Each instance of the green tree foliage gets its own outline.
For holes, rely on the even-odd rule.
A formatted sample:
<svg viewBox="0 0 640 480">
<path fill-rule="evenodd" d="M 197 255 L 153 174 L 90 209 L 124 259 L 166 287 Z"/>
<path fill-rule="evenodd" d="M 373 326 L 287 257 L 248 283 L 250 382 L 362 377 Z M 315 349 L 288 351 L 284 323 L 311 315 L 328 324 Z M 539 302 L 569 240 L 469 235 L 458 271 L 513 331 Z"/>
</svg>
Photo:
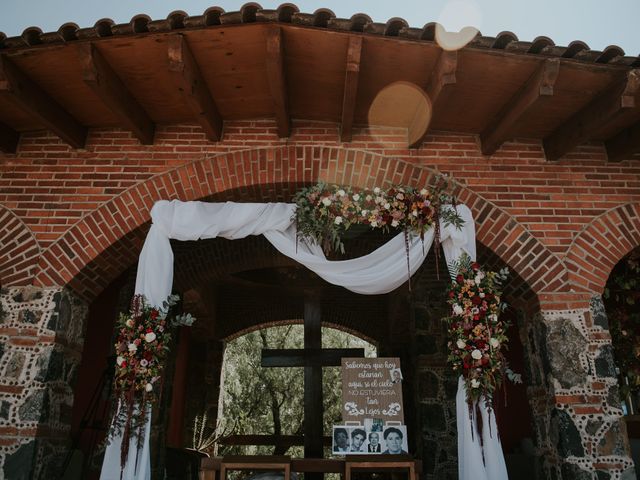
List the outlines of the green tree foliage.
<svg viewBox="0 0 640 480">
<path fill-rule="evenodd" d="M 627 402 L 632 398 L 636 408 L 640 407 L 638 401 L 640 394 L 640 256 L 640 249 L 636 249 L 617 265 L 611 275 L 604 293 L 605 302 L 614 349 L 615 360 L 620 372 L 621 395 L 623 401 Z"/>
<path fill-rule="evenodd" d="M 225 425 L 234 425 L 233 433 L 237 435 L 303 435 L 303 421 L 304 375 L 303 368 L 261 368 L 261 351 L 266 348 L 279 349 L 304 348 L 303 327 L 300 323 L 257 330 L 229 342 L 226 347 L 223 374 L 223 401 L 221 422 Z M 341 396 L 341 376 L 339 367 L 323 368 L 324 433 L 330 436 L 332 424 L 341 422 L 340 402 Z M 350 334 L 331 328 L 322 328 L 322 348 L 364 348 L 366 356 L 375 356 L 375 346 Z M 219 452 L 225 454 L 279 454 L 302 455 L 302 447 L 295 447 L 286 451 L 269 446 L 253 446 L 249 447 L 227 447 Z"/>
</svg>

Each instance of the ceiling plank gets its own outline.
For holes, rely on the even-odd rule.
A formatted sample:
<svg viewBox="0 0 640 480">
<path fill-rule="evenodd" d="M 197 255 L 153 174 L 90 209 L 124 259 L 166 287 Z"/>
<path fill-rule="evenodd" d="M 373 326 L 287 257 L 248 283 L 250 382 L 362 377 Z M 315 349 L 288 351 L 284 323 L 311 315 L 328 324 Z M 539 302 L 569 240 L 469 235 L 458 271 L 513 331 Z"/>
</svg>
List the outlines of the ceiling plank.
<svg viewBox="0 0 640 480">
<path fill-rule="evenodd" d="M 212 96 L 202 75 L 199 67 L 183 35 L 174 35 L 169 38 L 168 47 L 169 68 L 178 89 L 182 92 L 185 102 L 203 129 L 208 139 L 212 141 L 221 141 L 223 133 L 223 120 Z"/>
<path fill-rule="evenodd" d="M 16 153 L 17 146 L 19 138 L 19 133 L 12 129 L 12 128 L 1 122 L 0 123 L 0 151 L 7 153 Z"/>
<path fill-rule="evenodd" d="M 79 45 L 84 81 L 101 99 L 105 104 L 119 119 L 128 129 L 132 131 L 142 144 L 153 144 L 155 125 L 151 119 L 97 48 L 91 43 Z"/>
<path fill-rule="evenodd" d="M 70 114 L 5 56 L 0 55 L 0 93 L 11 98 L 14 103 L 34 117 L 40 122 L 64 141 L 75 148 L 83 148 L 85 144 L 87 135 L 87 128 Z"/>
<path fill-rule="evenodd" d="M 560 64 L 559 59 L 546 59 L 524 85 L 508 102 L 500 112 L 487 126 L 480 135 L 483 155 L 491 155 L 506 141 L 512 138 L 511 133 L 527 113 L 534 105 L 538 105 L 552 98 L 554 91 L 554 86 L 559 74 Z"/>
<path fill-rule="evenodd" d="M 616 118 L 628 115 L 634 115 L 637 107 L 634 95 L 640 90 L 640 69 L 629 70 L 625 79 L 612 85 L 582 109 L 569 118 L 566 122 L 553 132 L 543 141 L 545 153 L 548 160 L 553 161 L 557 160 L 577 146 L 585 142 L 595 134 L 605 125 Z"/>
<path fill-rule="evenodd" d="M 267 29 L 266 54 L 266 66 L 269 88 L 273 101 L 279 138 L 284 138 L 290 136 L 290 119 L 284 63 L 284 51 L 282 31 L 280 27 L 274 26 Z"/>
<path fill-rule="evenodd" d="M 362 46 L 363 41 L 361 36 L 350 36 L 346 61 L 346 68 L 343 99 L 340 138 L 341 142 L 350 142 L 352 137 L 352 130 L 357 94 Z"/>
<path fill-rule="evenodd" d="M 626 159 L 636 153 L 640 153 L 640 121 L 620 132 L 612 138 L 606 141 L 605 144 L 609 161 L 616 162 Z"/>
<path fill-rule="evenodd" d="M 435 67 L 431 74 L 425 90 L 431 104 L 431 119 L 435 116 L 437 110 L 447 103 L 447 99 L 452 92 L 453 87 L 456 83 L 456 75 L 458 63 L 458 56 L 457 51 L 449 51 L 443 50 L 440 54 Z M 428 133 L 428 128 L 420 138 L 410 145 L 410 148 L 418 148 L 423 142 Z"/>
</svg>

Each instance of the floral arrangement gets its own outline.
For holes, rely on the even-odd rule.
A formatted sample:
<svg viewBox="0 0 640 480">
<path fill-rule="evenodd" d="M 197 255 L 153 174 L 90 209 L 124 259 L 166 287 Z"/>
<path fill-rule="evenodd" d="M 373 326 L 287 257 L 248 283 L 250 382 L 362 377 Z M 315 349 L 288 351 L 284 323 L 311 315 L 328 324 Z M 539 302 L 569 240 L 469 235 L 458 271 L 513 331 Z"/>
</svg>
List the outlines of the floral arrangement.
<svg viewBox="0 0 640 480">
<path fill-rule="evenodd" d="M 434 186 L 420 190 L 404 186 L 393 187 L 385 190 L 378 187 L 371 189 L 354 189 L 321 183 L 298 192 L 294 199 L 296 206 L 295 219 L 299 238 L 308 239 L 318 243 L 326 253 L 333 251 L 344 253 L 343 237 L 348 230 L 357 224 L 388 231 L 393 228 L 417 234 L 422 238 L 427 230 L 433 227 L 436 229 L 436 243 L 438 239 L 439 219 L 441 218 L 448 224 L 462 225 L 463 221 L 454 209 L 441 209 L 442 204 L 456 204 L 451 196 L 446 193 L 448 185 L 446 176 L 438 176 Z"/>
<path fill-rule="evenodd" d="M 163 309 L 150 306 L 142 295 L 133 296 L 130 312 L 120 314 L 115 328 L 118 333 L 115 349 L 117 355 L 114 384 L 115 398 L 118 403 L 117 411 L 111 426 L 110 438 L 122 434 L 121 466 L 125 464 L 131 438 L 137 438 L 140 443 L 144 437 L 144 430 L 151 405 L 158 400 L 161 389 L 161 375 L 172 337 L 171 328 L 181 325 L 190 326 L 196 320 L 190 314 L 175 316 L 170 314 L 170 310 L 179 300 L 178 295 L 172 295 L 163 304 Z"/>
<path fill-rule="evenodd" d="M 489 407 L 496 388 L 502 384 L 505 375 L 518 384 L 522 380 L 515 374 L 509 369 L 502 352 L 507 346 L 508 338 L 506 334 L 510 323 L 500 318 L 500 314 L 507 306 L 501 302 L 502 286 L 508 275 L 508 269 L 504 268 L 498 272 L 484 272 L 478 264 L 465 255 L 449 270 L 458 272 L 450 286 L 447 299 L 451 309 L 450 317 L 446 318 L 450 340 L 448 344 L 449 351 L 448 360 L 455 372 L 459 372 L 463 376 L 467 390 L 467 399 L 470 403 L 484 396 Z"/>
</svg>

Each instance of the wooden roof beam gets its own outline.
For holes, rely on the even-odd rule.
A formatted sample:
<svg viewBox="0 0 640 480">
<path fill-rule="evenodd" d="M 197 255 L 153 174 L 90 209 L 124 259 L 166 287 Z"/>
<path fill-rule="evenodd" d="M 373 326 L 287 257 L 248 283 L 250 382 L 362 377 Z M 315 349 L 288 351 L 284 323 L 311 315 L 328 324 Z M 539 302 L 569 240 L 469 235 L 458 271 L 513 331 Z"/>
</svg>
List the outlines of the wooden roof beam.
<svg viewBox="0 0 640 480">
<path fill-rule="evenodd" d="M 511 133 L 526 114 L 534 105 L 538 105 L 548 100 L 553 96 L 555 83 L 558 77 L 560 66 L 559 59 L 548 59 L 543 61 L 541 65 L 520 90 L 512 97 L 495 118 L 491 121 L 480 135 L 483 155 L 491 155 L 506 141 L 512 138 Z"/>
<path fill-rule="evenodd" d="M 266 51 L 266 66 L 269 89 L 273 99 L 275 114 L 279 138 L 289 137 L 290 133 L 290 118 L 284 64 L 284 54 L 283 37 L 281 27 L 273 26 L 267 30 Z"/>
<path fill-rule="evenodd" d="M 609 161 L 614 162 L 620 161 L 633 155 L 640 152 L 640 121 L 636 122 L 636 123 L 620 132 L 612 138 L 606 141 L 605 144 Z"/>
<path fill-rule="evenodd" d="M 16 151 L 19 138 L 19 133 L 14 130 L 2 122 L 0 122 L 0 151 L 7 153 L 15 153 Z"/>
<path fill-rule="evenodd" d="M 83 74 L 83 80 L 101 99 L 104 103 L 118 118 L 139 140 L 143 144 L 153 144 L 155 125 L 146 112 L 140 105 L 97 48 L 91 43 L 79 45 Z"/>
<path fill-rule="evenodd" d="M 341 142 L 350 142 L 352 137 L 352 130 L 357 94 L 362 46 L 363 40 L 361 36 L 350 36 L 346 61 L 346 67 L 341 124 L 341 129 L 340 138 Z"/>
<path fill-rule="evenodd" d="M 640 88 L 640 69 L 629 70 L 625 79 L 612 85 L 582 109 L 572 116 L 563 124 L 548 136 L 543 142 L 547 159 L 551 161 L 557 160 L 577 146 L 585 142 L 609 122 L 617 118 L 635 114 L 637 108 L 635 97 Z"/>
<path fill-rule="evenodd" d="M 87 129 L 52 98 L 45 91 L 26 75 L 12 62 L 5 56 L 0 55 L 0 93 L 10 97 L 14 103 L 34 117 L 64 141 L 75 148 L 83 148 L 85 144 L 87 135 Z"/>
<path fill-rule="evenodd" d="M 432 109 L 431 118 L 435 117 L 437 109 L 441 109 L 447 102 L 447 98 L 451 93 L 456 82 L 456 75 L 458 60 L 458 56 L 457 51 L 449 51 L 443 50 L 440 54 L 436 65 L 430 76 L 425 92 L 430 100 Z M 428 132 L 428 128 L 420 138 L 410 145 L 410 148 L 418 148 L 423 142 Z"/>
<path fill-rule="evenodd" d="M 182 92 L 185 102 L 203 129 L 208 139 L 212 141 L 220 141 L 223 133 L 223 120 L 212 96 L 202 75 L 199 67 L 183 35 L 174 35 L 169 38 L 168 54 L 169 62 L 169 70 L 178 89 Z"/>
</svg>

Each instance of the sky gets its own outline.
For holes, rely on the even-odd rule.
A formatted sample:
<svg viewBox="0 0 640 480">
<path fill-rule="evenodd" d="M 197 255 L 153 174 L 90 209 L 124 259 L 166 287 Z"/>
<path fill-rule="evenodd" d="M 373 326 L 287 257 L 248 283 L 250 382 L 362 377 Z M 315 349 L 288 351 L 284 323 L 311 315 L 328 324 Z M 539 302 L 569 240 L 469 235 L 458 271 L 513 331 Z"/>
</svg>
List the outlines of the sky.
<svg viewBox="0 0 640 480">
<path fill-rule="evenodd" d="M 420 27 L 429 22 L 439 21 L 448 31 L 456 31 L 467 25 L 476 26 L 485 36 L 496 36 L 499 32 L 507 30 L 516 34 L 520 40 L 531 41 L 538 36 L 549 36 L 557 45 L 565 46 L 574 40 L 581 40 L 594 50 L 601 50 L 610 45 L 618 45 L 630 56 L 640 56 L 640 0 L 501 0 L 291 0 L 303 12 L 311 13 L 318 8 L 329 8 L 339 17 L 348 18 L 355 13 L 367 13 L 374 21 L 383 22 L 393 17 L 402 17 L 413 27 Z M 0 0 L 0 31 L 9 36 L 20 35 L 27 26 L 38 26 L 45 32 L 57 30 L 64 23 L 73 22 L 82 27 L 92 26 L 99 18 L 111 18 L 117 23 L 127 23 L 135 14 L 146 13 L 153 19 L 162 19 L 175 10 L 182 10 L 191 15 L 200 15 L 210 6 L 219 5 L 227 11 L 237 11 L 245 2 L 225 0 L 77 0 Z M 262 8 L 275 8 L 282 2 L 260 1 Z"/>
</svg>

